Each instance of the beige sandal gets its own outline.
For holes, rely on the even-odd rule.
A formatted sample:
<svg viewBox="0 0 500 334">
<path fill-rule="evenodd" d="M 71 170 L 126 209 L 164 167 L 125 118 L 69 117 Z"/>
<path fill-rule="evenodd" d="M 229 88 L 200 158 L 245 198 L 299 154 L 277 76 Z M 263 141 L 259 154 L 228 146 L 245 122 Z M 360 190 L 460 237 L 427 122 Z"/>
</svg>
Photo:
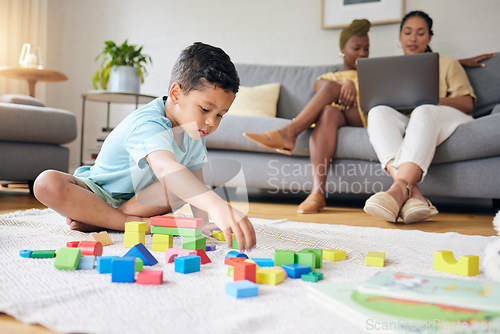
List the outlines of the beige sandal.
<svg viewBox="0 0 500 334">
<path fill-rule="evenodd" d="M 405 224 L 420 222 L 425 220 L 439 213 L 435 206 L 426 198 L 427 203 L 425 203 L 420 200 L 415 198 L 410 198 L 412 199 L 407 200 L 401 209 L 400 215 L 402 218 Z"/>
<path fill-rule="evenodd" d="M 380 218 L 393 223 L 396 223 L 400 212 L 400 208 L 396 200 L 390 195 L 386 192 L 380 192 L 371 196 L 366 202 L 364 207 L 364 211 L 369 214 L 375 217 Z M 408 191 L 408 196 L 411 196 L 412 187 L 406 180 L 402 179 L 396 179 L 396 181 L 401 183 L 405 185 Z"/>
<path fill-rule="evenodd" d="M 308 214 L 317 213 L 321 211 L 326 205 L 326 202 L 324 196 L 318 193 L 311 193 L 298 207 L 297 212 L 303 214 Z"/>
</svg>

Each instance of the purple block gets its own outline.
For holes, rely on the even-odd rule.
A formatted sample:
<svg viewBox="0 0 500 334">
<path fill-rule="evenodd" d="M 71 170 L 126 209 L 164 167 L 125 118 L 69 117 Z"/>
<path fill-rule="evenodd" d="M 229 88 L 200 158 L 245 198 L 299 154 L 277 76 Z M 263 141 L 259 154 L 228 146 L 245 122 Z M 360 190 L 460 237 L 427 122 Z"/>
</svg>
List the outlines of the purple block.
<svg viewBox="0 0 500 334">
<path fill-rule="evenodd" d="M 216 249 L 216 245 L 206 245 L 206 251 L 215 251 Z"/>
</svg>

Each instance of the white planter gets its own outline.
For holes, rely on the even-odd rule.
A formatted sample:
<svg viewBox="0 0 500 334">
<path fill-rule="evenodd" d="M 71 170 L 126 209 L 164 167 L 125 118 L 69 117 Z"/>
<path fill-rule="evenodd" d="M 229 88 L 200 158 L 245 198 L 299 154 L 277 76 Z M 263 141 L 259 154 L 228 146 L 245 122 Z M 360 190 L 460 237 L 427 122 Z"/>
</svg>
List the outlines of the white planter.
<svg viewBox="0 0 500 334">
<path fill-rule="evenodd" d="M 117 92 L 140 93 L 140 88 L 141 80 L 137 73 L 136 68 L 129 66 L 113 66 L 110 71 L 109 78 L 107 86 L 107 90 L 113 92 Z"/>
</svg>

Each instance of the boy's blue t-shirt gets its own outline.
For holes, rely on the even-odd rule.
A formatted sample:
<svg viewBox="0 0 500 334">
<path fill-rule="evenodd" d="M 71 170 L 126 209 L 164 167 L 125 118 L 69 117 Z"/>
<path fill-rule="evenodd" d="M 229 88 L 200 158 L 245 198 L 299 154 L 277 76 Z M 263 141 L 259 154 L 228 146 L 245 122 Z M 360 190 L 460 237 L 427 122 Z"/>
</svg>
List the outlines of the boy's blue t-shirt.
<svg viewBox="0 0 500 334">
<path fill-rule="evenodd" d="M 101 187 L 114 198 L 130 199 L 140 190 L 158 180 L 146 160 L 147 155 L 155 151 L 164 150 L 172 152 L 178 162 L 191 170 L 201 169 L 207 160 L 207 152 L 204 139 L 194 139 L 183 133 L 182 147 L 178 146 L 173 137 L 172 125 L 165 113 L 165 105 L 166 97 L 160 97 L 134 111 L 123 120 L 107 137 L 93 166 L 82 166 L 75 171 L 74 176 L 88 178 Z"/>
</svg>

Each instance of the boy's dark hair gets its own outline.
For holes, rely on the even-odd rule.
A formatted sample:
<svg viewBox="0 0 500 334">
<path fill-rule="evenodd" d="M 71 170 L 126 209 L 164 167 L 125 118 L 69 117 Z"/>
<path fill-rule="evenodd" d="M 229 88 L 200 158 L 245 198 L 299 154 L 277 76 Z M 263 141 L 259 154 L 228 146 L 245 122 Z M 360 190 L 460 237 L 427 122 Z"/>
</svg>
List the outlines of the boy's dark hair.
<svg viewBox="0 0 500 334">
<path fill-rule="evenodd" d="M 201 42 L 197 42 L 182 51 L 173 68 L 171 78 L 170 87 L 175 81 L 179 84 L 184 93 L 187 94 L 193 90 L 200 90 L 208 84 L 212 84 L 227 91 L 231 91 L 236 94 L 239 89 L 239 78 L 235 67 L 230 58 L 222 49 Z"/>
</svg>

